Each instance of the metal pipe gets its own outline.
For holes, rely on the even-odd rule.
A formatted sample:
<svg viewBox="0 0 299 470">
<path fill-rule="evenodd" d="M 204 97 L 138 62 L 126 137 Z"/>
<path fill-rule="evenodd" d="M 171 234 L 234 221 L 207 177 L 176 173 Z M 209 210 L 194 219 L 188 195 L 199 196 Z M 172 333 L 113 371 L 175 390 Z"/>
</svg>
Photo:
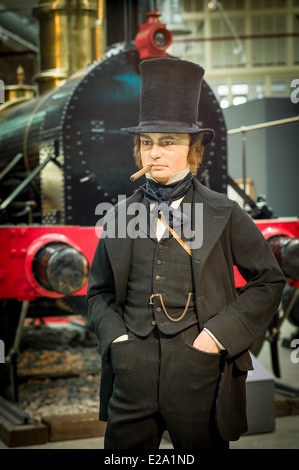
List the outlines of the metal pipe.
<svg viewBox="0 0 299 470">
<path fill-rule="evenodd" d="M 276 126 L 281 125 L 287 124 L 299 121 L 299 116 L 294 116 L 296 117 L 282 119 L 254 125 L 246 126 L 241 126 L 240 128 L 232 129 L 227 131 L 227 136 L 231 135 L 242 134 L 242 169 L 243 177 L 242 175 L 243 183 L 243 190 L 246 195 L 246 133 L 252 131 Z"/>
<path fill-rule="evenodd" d="M 0 174 L 0 183 L 4 180 L 14 167 L 20 162 L 23 157 L 23 155 L 22 153 L 18 153 L 5 168 Z"/>
<path fill-rule="evenodd" d="M 55 163 L 56 165 L 60 167 L 60 166 L 59 162 L 50 156 L 49 156 L 37 167 L 36 167 L 26 179 L 22 181 L 16 189 L 0 204 L 0 216 L 23 190 L 32 182 L 45 166 L 51 161 Z"/>
<path fill-rule="evenodd" d="M 100 60 L 104 56 L 107 44 L 106 31 L 106 0 L 98 0 L 98 10 L 97 19 L 95 24 L 94 39 L 95 43 L 94 46 L 94 50 L 95 60 Z"/>
<path fill-rule="evenodd" d="M 33 26 L 29 24 L 25 24 L 22 18 L 17 14 L 13 12 L 13 8 L 6 7 L 0 2 L 0 24 L 1 22 L 0 31 L 0 36 L 5 35 L 9 41 L 15 51 L 19 52 L 24 47 L 29 51 L 36 53 L 38 52 L 38 43 L 36 30 Z M 8 3 L 13 3 L 11 2 L 5 2 Z"/>
<path fill-rule="evenodd" d="M 74 0 L 58 0 L 54 1 L 40 0 L 38 4 L 33 11 L 35 16 L 38 18 L 40 26 L 40 71 L 35 78 L 39 85 L 41 94 L 63 84 L 66 79 L 75 72 L 91 63 L 93 59 L 93 45 L 94 39 L 91 33 L 92 28 L 94 28 L 98 13 L 98 6 L 96 1 Z"/>
<path fill-rule="evenodd" d="M 227 131 L 227 135 L 233 135 L 246 132 L 262 129 L 279 125 L 282 125 L 299 121 L 299 116 L 294 116 L 296 117 L 282 119 L 254 125 L 246 126 L 241 126 L 240 128 L 232 129 Z"/>
</svg>

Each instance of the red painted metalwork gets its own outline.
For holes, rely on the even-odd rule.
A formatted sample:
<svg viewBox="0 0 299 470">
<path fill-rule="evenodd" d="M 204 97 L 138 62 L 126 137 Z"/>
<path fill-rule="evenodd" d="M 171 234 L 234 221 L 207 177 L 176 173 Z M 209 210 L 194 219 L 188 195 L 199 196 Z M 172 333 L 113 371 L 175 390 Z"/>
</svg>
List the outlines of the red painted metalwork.
<svg viewBox="0 0 299 470">
<path fill-rule="evenodd" d="M 141 25 L 139 33 L 136 36 L 135 41 L 136 49 L 138 50 L 140 59 L 157 58 L 166 57 L 166 51 L 172 42 L 172 35 L 170 31 L 166 28 L 166 25 L 161 23 L 159 19 L 161 15 L 156 12 L 147 13 L 148 18 L 147 22 Z"/>
<path fill-rule="evenodd" d="M 256 220 L 255 222 L 257 226 L 260 230 L 267 241 L 272 237 L 283 235 L 292 238 L 299 238 L 299 219 L 293 218 L 280 218 L 276 219 L 272 219 Z M 235 279 L 236 287 L 238 288 L 242 287 L 246 282 L 235 267 Z M 299 280 L 286 279 L 288 284 L 294 287 L 299 287 Z M 246 241 L 243 242 L 246 243 Z"/>
<path fill-rule="evenodd" d="M 60 241 L 68 244 L 86 256 L 90 266 L 99 238 L 99 228 L 74 226 L 1 226 L 0 231 L 0 244 L 1 248 L 0 269 L 0 298 L 16 298 L 20 300 L 33 300 L 40 297 L 59 298 L 64 295 L 46 289 L 37 282 L 32 269 L 33 259 L 38 250 L 49 242 Z M 278 219 L 260 220 L 254 221 L 267 241 L 271 237 L 282 235 L 293 238 L 299 238 L 299 219 L 285 219 Z M 236 287 L 240 288 L 246 282 L 235 267 L 235 279 Z M 85 295 L 87 284 L 73 295 Z M 299 281 L 288 279 L 288 283 L 294 287 L 299 287 Z"/>
<path fill-rule="evenodd" d="M 37 282 L 32 269 L 33 260 L 35 255 L 40 248 L 50 242 L 57 241 L 66 243 L 85 255 L 90 265 L 98 242 L 98 238 L 94 227 L 66 226 L 2 226 L 0 229 L 0 244 L 1 248 L 0 267 L 0 298 L 15 298 L 21 300 L 34 300 L 39 297 L 58 298 L 64 296 L 44 288 Z M 73 295 L 86 295 L 86 284 L 85 286 Z"/>
</svg>

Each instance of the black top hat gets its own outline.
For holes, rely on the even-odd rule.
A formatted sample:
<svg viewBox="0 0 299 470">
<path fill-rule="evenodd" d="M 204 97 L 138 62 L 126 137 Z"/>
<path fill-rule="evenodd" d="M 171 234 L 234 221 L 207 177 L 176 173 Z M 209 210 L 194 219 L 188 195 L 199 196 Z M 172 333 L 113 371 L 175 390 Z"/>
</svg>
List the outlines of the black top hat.
<svg viewBox="0 0 299 470">
<path fill-rule="evenodd" d="M 196 123 L 197 121 L 201 86 L 204 73 L 204 69 L 200 66 L 185 60 L 169 58 L 159 58 L 157 59 L 148 59 L 141 62 L 139 67 L 141 72 L 141 90 L 139 123 L 138 127 L 123 128 L 120 130 L 132 134 L 145 132 L 156 133 L 164 132 L 194 134 L 199 133 L 203 134 L 203 145 L 206 145 L 212 141 L 215 134 L 213 129 L 200 129 Z"/>
</svg>

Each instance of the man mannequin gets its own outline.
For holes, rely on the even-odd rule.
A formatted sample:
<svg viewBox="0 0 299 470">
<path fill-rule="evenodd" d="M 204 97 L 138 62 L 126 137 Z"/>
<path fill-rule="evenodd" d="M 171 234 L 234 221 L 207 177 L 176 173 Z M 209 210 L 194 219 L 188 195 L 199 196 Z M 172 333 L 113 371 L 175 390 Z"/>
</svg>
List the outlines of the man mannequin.
<svg viewBox="0 0 299 470">
<path fill-rule="evenodd" d="M 202 186 L 194 176 L 201 161 L 203 149 L 214 137 L 213 129 L 199 129 L 196 123 L 203 69 L 196 64 L 176 59 L 154 59 L 141 62 L 142 89 L 139 126 L 122 130 L 135 136 L 135 160 L 139 167 L 150 166 L 145 185 L 114 210 L 113 216 L 137 203 L 146 208 L 147 224 L 140 222 L 145 236 L 107 237 L 100 239 L 91 268 L 87 298 L 89 305 L 88 319 L 99 340 L 98 350 L 102 357 L 101 402 L 100 419 L 108 420 L 105 443 L 106 449 L 137 448 L 158 449 L 164 429 L 168 430 L 174 447 L 178 449 L 227 449 L 229 440 L 236 440 L 246 429 L 245 382 L 248 370 L 252 367 L 248 349 L 257 337 L 264 333 L 278 306 L 285 280 L 276 260 L 257 227 L 235 202 Z M 237 297 L 234 285 L 234 263 L 247 282 Z M 197 236 L 201 232 L 203 244 L 193 244 L 186 234 L 191 233 Z M 202 208 L 202 224 L 195 215 L 198 207 Z M 180 209 L 185 205 L 191 208 L 187 215 Z M 184 230 L 188 225 L 193 229 L 189 232 Z"/>
</svg>

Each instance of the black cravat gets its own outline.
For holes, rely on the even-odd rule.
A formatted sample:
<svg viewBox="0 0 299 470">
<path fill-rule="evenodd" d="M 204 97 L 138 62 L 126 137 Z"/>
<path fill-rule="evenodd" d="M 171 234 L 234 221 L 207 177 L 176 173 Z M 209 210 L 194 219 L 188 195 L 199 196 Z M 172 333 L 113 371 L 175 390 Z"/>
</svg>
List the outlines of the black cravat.
<svg viewBox="0 0 299 470">
<path fill-rule="evenodd" d="M 165 219 L 169 225 L 175 229 L 179 227 L 187 221 L 187 216 L 181 211 L 170 207 L 173 201 L 180 199 L 185 195 L 190 188 L 192 181 L 192 174 L 190 171 L 182 180 L 168 185 L 164 185 L 148 178 L 146 183 L 146 187 L 139 187 L 144 192 L 146 197 L 153 206 L 151 213 L 151 224 L 155 229 L 159 213 L 162 212 Z"/>
</svg>

